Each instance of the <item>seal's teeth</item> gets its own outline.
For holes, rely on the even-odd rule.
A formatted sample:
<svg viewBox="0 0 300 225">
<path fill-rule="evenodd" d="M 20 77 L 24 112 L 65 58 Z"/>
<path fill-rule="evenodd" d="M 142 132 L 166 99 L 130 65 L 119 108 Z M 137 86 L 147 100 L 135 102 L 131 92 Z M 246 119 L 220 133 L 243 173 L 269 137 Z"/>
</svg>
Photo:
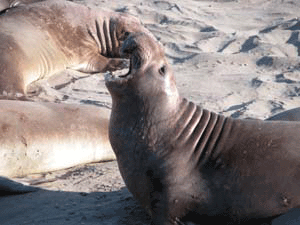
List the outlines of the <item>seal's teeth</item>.
<svg viewBox="0 0 300 225">
<path fill-rule="evenodd" d="M 127 74 L 128 76 L 129 70 L 130 69 L 126 68 L 125 69 L 113 71 L 112 75 L 117 78 L 120 77 L 118 78 L 122 78 L 126 77 Z"/>
<path fill-rule="evenodd" d="M 122 85 L 126 83 L 133 77 L 132 75 L 127 73 L 127 74 L 124 75 L 122 72 L 123 71 L 116 71 L 110 72 L 112 71 L 108 71 L 104 74 L 104 78 L 106 82 L 112 82 L 117 84 Z"/>
</svg>

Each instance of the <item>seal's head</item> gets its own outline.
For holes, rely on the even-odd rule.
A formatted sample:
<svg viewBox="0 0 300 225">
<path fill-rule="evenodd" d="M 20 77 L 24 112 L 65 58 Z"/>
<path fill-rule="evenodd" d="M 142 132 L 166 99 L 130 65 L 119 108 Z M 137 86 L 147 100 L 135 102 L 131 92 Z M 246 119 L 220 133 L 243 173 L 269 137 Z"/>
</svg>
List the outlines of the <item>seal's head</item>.
<svg viewBox="0 0 300 225">
<path fill-rule="evenodd" d="M 116 33 L 117 39 L 123 41 L 127 38 L 128 38 L 129 34 L 139 32 L 149 32 L 142 24 L 140 20 L 137 18 L 131 15 L 124 13 L 120 13 L 112 17 L 112 25 L 116 26 Z"/>
<path fill-rule="evenodd" d="M 119 76 L 115 76 L 110 73 L 106 75 L 106 85 L 113 98 L 113 102 L 123 102 L 127 100 L 132 102 L 136 100 L 145 104 L 150 107 L 149 103 L 162 104 L 174 103 L 177 99 L 179 95 L 176 86 L 176 84 L 172 70 L 166 59 L 163 48 L 159 42 L 152 36 L 145 33 L 136 33 L 131 35 L 125 40 L 120 52 L 125 56 L 129 55 L 130 61 L 129 73 Z"/>
<path fill-rule="evenodd" d="M 134 16 L 124 13 L 118 13 L 111 18 L 111 21 L 110 26 L 114 26 L 114 28 L 110 28 L 111 36 L 115 35 L 115 39 L 119 42 L 119 46 L 122 46 L 124 42 L 128 37 L 131 34 L 143 32 L 150 36 L 154 38 L 153 34 L 146 28 L 144 26 L 140 20 Z M 117 48 L 115 50 L 117 54 L 120 54 L 120 50 L 121 49 Z M 116 32 L 115 33 L 115 34 L 112 33 Z"/>
</svg>

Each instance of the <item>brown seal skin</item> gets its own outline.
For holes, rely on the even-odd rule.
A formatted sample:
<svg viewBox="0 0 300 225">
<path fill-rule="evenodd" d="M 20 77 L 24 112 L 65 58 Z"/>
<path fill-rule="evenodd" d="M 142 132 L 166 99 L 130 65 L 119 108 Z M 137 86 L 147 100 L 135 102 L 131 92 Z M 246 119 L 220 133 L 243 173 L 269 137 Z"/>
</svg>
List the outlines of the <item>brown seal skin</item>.
<svg viewBox="0 0 300 225">
<path fill-rule="evenodd" d="M 0 94 L 9 95 L 13 95 L 17 93 L 26 94 L 26 88 L 30 83 L 39 79 L 46 78 L 59 71 L 69 68 L 88 73 L 105 72 L 108 70 L 116 70 L 124 67 L 126 59 L 120 59 L 120 47 L 123 41 L 130 32 L 149 32 L 143 27 L 138 19 L 132 16 L 126 14 L 110 12 L 90 8 L 82 5 L 66 1 L 58 1 L 52 0 L 23 5 L 8 10 L 8 11 L 0 15 L 0 48 L 1 52 L 0 59 Z"/>
<path fill-rule="evenodd" d="M 73 104 L 63 104 L 40 102 L 33 102 L 10 100 L 0 100 L 0 107 L 0 176 L 11 177 L 19 177 L 34 173 L 42 173 L 67 168 L 81 164 L 95 162 L 115 160 L 115 155 L 111 147 L 108 135 L 108 129 L 110 113 L 109 109 L 89 105 Z M 0 192 L 4 182 L 0 180 Z"/>
<path fill-rule="evenodd" d="M 293 208 L 300 207 L 300 138 L 300 123 L 280 121 L 243 120 L 226 117 L 206 110 L 179 96 L 173 73 L 165 57 L 162 47 L 152 38 L 144 34 L 136 34 L 125 41 L 123 47 L 123 53 L 131 54 L 129 74 L 117 77 L 107 74 L 106 79 L 106 85 L 111 93 L 113 102 L 109 130 L 109 137 L 116 156 L 121 174 L 129 190 L 151 216 L 153 225 L 176 225 L 191 222 L 198 224 L 270 224 L 271 220 Z"/>
</svg>

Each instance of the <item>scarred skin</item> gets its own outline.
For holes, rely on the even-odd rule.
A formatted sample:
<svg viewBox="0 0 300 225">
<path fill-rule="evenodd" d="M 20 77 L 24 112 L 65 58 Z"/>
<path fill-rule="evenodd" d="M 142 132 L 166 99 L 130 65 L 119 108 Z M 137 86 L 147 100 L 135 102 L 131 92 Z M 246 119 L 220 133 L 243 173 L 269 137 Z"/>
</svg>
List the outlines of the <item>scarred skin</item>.
<svg viewBox="0 0 300 225">
<path fill-rule="evenodd" d="M 124 44 L 122 50 L 125 54 L 131 54 L 130 72 L 126 75 L 118 77 L 106 75 L 106 85 L 112 96 L 113 103 L 109 129 L 109 137 L 116 156 L 121 174 L 129 190 L 151 216 L 153 225 L 174 225 L 185 224 L 189 221 L 198 224 L 237 224 L 250 225 L 271 224 L 272 219 L 292 209 L 300 206 L 300 122 L 248 120 L 234 119 L 210 112 L 179 96 L 173 73 L 164 55 L 163 49 L 156 40 L 144 34 L 136 34 L 128 38 Z"/>
<path fill-rule="evenodd" d="M 13 95 L 17 93 L 26 94 L 27 86 L 34 81 L 48 77 L 59 71 L 69 68 L 88 73 L 93 73 L 110 71 L 123 68 L 125 64 L 126 59 L 120 59 L 120 48 L 124 39 L 132 32 L 150 32 L 143 27 L 138 19 L 132 16 L 126 14 L 103 11 L 96 9 L 92 9 L 86 6 L 66 1 L 58 1 L 52 0 L 15 7 L 0 15 L 0 48 L 1 52 L 0 59 L 0 94 L 9 95 Z"/>
</svg>

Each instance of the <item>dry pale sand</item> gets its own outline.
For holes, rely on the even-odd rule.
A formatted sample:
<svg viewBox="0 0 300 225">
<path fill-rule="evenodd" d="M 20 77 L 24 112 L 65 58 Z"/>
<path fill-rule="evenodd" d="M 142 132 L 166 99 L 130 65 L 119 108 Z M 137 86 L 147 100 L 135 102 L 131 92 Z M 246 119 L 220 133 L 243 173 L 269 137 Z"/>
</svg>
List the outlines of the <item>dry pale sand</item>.
<svg viewBox="0 0 300 225">
<path fill-rule="evenodd" d="M 76 0 L 80 4 L 133 14 L 141 19 L 147 28 L 151 30 L 165 47 L 166 54 L 173 67 L 180 94 L 210 110 L 238 118 L 251 117 L 263 119 L 280 111 L 300 106 L 300 22 L 299 13 L 300 1 L 278 0 L 229 0 L 199 1 L 187 0 L 183 1 L 169 0 L 164 1 L 142 0 Z M 118 171 L 116 162 L 111 162 L 79 166 L 67 170 L 29 176 L 18 180 L 48 189 L 33 193 L 0 198 L 0 223 L 4 225 L 34 224 L 38 225 L 51 224 L 60 225 L 95 224 L 125 224 L 138 225 L 149 224 L 149 218 L 133 199 L 126 189 Z M 48 81 L 37 82 L 31 97 L 36 101 L 54 101 L 64 103 L 73 103 L 92 104 L 102 107 L 110 107 L 111 100 L 103 80 L 103 74 L 89 76 L 68 69 Z M 272 224 L 300 224 L 300 212 L 296 211 L 276 219 Z"/>
</svg>

